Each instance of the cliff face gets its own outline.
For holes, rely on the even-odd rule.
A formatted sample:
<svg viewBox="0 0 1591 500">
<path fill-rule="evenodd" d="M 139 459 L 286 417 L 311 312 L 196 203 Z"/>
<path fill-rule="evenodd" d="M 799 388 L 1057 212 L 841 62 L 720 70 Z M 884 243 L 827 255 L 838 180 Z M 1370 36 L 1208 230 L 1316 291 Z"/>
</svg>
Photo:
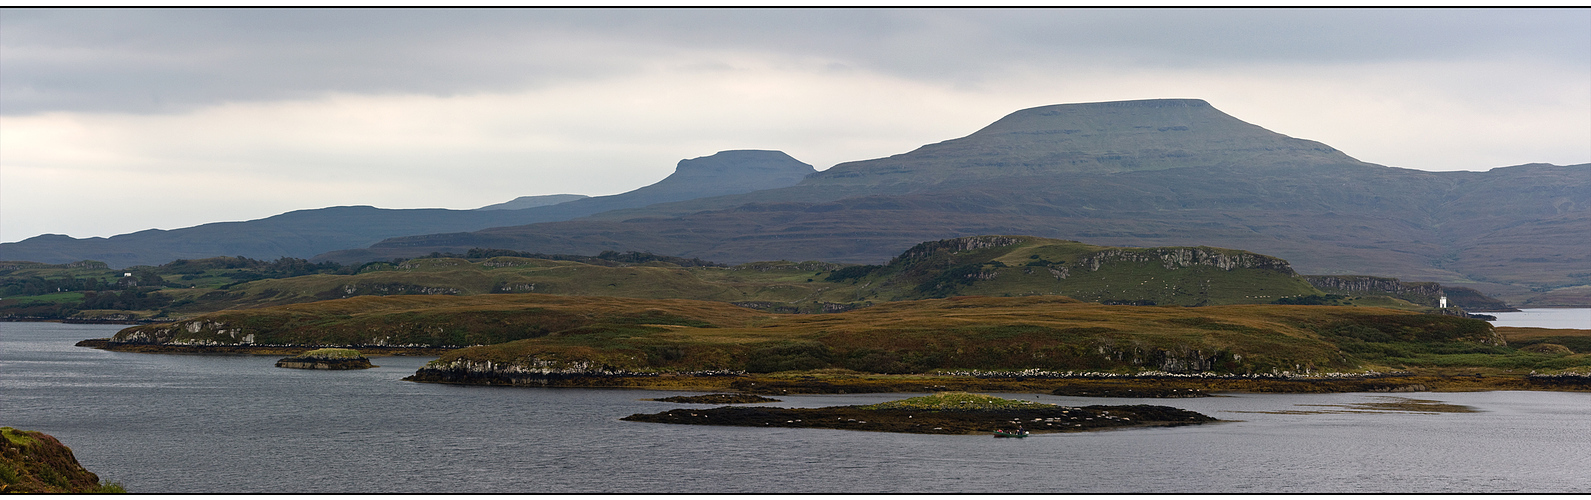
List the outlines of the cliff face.
<svg viewBox="0 0 1591 500">
<path fill-rule="evenodd" d="M 1310 284 L 1325 292 L 1341 294 L 1391 296 L 1429 307 L 1437 307 L 1441 296 L 1448 296 L 1449 305 L 1471 311 L 1511 311 L 1518 310 L 1499 300 L 1488 297 L 1473 289 L 1462 287 L 1448 287 L 1432 282 L 1404 282 L 1397 279 L 1372 276 L 1303 276 Z"/>
<path fill-rule="evenodd" d="M 117 484 L 102 485 L 97 475 L 86 470 L 76 459 L 69 448 L 52 436 L 36 431 L 20 431 L 7 426 L 0 429 L 5 439 L 0 450 L 0 492 L 9 493 L 97 493 L 124 492 Z"/>
</svg>

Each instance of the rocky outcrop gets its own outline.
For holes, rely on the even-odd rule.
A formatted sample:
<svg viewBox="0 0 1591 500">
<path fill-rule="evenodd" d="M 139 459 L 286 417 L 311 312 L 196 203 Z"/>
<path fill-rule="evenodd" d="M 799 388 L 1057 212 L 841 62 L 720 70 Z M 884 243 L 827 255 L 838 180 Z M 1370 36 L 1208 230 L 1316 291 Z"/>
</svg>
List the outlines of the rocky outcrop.
<svg viewBox="0 0 1591 500">
<path fill-rule="evenodd" d="M 1342 292 L 1347 294 L 1370 295 L 1385 295 L 1398 297 L 1419 304 L 1434 307 L 1438 305 L 1437 299 L 1442 293 L 1442 286 L 1433 282 L 1403 282 L 1395 278 L 1386 278 L 1371 276 L 1328 276 L 1302 276 L 1313 286 L 1327 292 Z"/>
<path fill-rule="evenodd" d="M 255 343 L 255 335 L 251 333 L 242 333 L 242 328 L 229 325 L 223 322 L 201 319 L 162 324 L 151 325 L 129 328 L 120 331 L 111 338 L 111 343 L 148 344 L 206 345 L 250 345 Z"/>
<path fill-rule="evenodd" d="M 1262 269 L 1276 271 L 1290 275 L 1295 274 L 1286 260 L 1248 252 L 1218 249 L 1207 247 L 1167 247 L 1144 249 L 1112 249 L 1099 252 L 1081 259 L 1079 265 L 1093 271 L 1098 271 L 1102 265 L 1120 262 L 1160 262 L 1165 269 L 1170 270 L 1199 266 L 1208 266 L 1227 271 L 1240 268 L 1249 269 Z"/>
<path fill-rule="evenodd" d="M 775 402 L 782 401 L 753 394 L 709 394 L 695 396 L 678 396 L 650 399 L 653 401 L 694 404 L 741 404 Z"/>
<path fill-rule="evenodd" d="M 694 377 L 704 377 L 744 375 L 745 371 L 711 370 L 688 372 L 671 372 L 632 370 L 585 361 L 554 361 L 531 357 L 511 363 L 499 363 L 488 360 L 455 359 L 447 362 L 436 361 L 421 368 L 413 375 L 403 379 L 408 381 L 479 385 L 534 386 L 538 387 L 557 385 L 561 382 L 591 379 L 608 379 L 669 376 Z"/>
<path fill-rule="evenodd" d="M 921 243 L 907 250 L 894 259 L 889 265 L 894 265 L 900 262 L 913 262 L 940 252 L 947 252 L 953 254 L 960 252 L 1010 246 L 1025 242 L 1025 239 L 1009 236 L 974 236 L 933 241 Z"/>
<path fill-rule="evenodd" d="M 357 351 L 349 349 L 318 349 L 296 356 L 279 359 L 275 366 L 283 368 L 331 370 L 340 370 L 363 369 L 375 367 L 363 356 Z"/>
<path fill-rule="evenodd" d="M 1441 297 L 1446 296 L 1450 306 L 1472 311 L 1506 312 L 1519 310 L 1499 300 L 1487 296 L 1474 289 L 1463 287 L 1449 287 L 1433 282 L 1403 282 L 1398 279 L 1372 276 L 1359 276 L 1316 275 L 1302 277 L 1312 285 L 1325 292 L 1352 295 L 1390 296 L 1428 307 L 1439 307 Z"/>
</svg>

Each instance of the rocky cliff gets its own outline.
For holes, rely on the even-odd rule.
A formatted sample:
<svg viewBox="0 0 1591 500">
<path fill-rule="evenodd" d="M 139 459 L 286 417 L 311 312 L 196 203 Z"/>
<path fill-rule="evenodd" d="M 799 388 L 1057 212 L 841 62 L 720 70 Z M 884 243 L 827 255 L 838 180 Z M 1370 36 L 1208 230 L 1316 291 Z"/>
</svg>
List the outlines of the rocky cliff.
<svg viewBox="0 0 1591 500">
<path fill-rule="evenodd" d="M 1347 295 L 1391 296 L 1428 307 L 1438 307 L 1442 296 L 1448 297 L 1449 306 L 1461 308 L 1465 310 L 1493 312 L 1518 310 L 1499 300 L 1488 297 L 1473 289 L 1462 287 L 1445 286 L 1432 282 L 1405 282 L 1398 279 L 1372 276 L 1346 276 L 1312 275 L 1302 277 L 1323 292 Z"/>
</svg>

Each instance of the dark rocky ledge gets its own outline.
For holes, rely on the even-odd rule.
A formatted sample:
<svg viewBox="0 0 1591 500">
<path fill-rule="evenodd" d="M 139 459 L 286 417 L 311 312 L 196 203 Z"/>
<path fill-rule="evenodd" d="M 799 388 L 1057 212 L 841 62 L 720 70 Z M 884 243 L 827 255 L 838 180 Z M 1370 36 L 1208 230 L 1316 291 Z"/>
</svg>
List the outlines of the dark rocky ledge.
<svg viewBox="0 0 1591 500">
<path fill-rule="evenodd" d="M 781 400 L 750 394 L 709 394 L 697 396 L 677 396 L 652 399 L 654 401 L 697 404 L 736 404 L 777 402 Z"/>
<path fill-rule="evenodd" d="M 872 409 L 859 406 L 815 408 L 723 407 L 712 409 L 679 409 L 653 414 L 635 414 L 620 420 L 640 422 L 780 428 L 815 428 L 926 434 L 991 434 L 996 429 L 1022 427 L 1032 433 L 1080 432 L 1132 427 L 1156 427 L 1189 425 L 1216 422 L 1215 418 L 1194 412 L 1170 407 L 1146 405 L 1068 407 L 1036 404 L 1034 408 L 966 410 Z"/>
</svg>

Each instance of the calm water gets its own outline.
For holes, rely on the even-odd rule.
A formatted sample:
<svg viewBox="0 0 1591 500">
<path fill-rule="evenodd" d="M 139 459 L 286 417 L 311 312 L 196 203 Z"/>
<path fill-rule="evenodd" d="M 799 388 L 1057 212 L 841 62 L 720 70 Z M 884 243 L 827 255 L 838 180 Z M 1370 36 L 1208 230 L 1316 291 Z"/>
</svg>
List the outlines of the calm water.
<svg viewBox="0 0 1591 500">
<path fill-rule="evenodd" d="M 1591 329 L 1591 309 L 1585 308 L 1541 308 L 1539 309 L 1523 309 L 1518 312 L 1507 312 L 1485 313 L 1499 318 L 1491 323 L 1496 326 L 1559 328 Z"/>
<path fill-rule="evenodd" d="M 619 416 L 693 406 L 640 400 L 676 394 L 657 391 L 464 387 L 402 382 L 428 358 L 376 358 L 379 369 L 339 372 L 277 369 L 274 356 L 174 355 L 114 353 L 71 346 L 79 339 L 110 336 L 119 326 L 0 322 L 0 424 L 53 434 L 71 447 L 85 467 L 136 492 L 1591 492 L 1591 394 L 1535 392 L 1439 393 L 1396 394 L 1475 407 L 1479 413 L 1354 412 L 1338 405 L 1390 401 L 1388 394 L 1263 395 L 1161 400 L 1104 399 L 1022 395 L 1024 399 L 1072 405 L 1153 403 L 1185 408 L 1235 422 L 1180 428 L 1144 429 L 999 440 L 983 436 L 931 436 L 844 431 L 687 426 L 622 422 Z M 787 396 L 778 406 L 823 406 L 873 403 L 910 395 Z"/>
</svg>

